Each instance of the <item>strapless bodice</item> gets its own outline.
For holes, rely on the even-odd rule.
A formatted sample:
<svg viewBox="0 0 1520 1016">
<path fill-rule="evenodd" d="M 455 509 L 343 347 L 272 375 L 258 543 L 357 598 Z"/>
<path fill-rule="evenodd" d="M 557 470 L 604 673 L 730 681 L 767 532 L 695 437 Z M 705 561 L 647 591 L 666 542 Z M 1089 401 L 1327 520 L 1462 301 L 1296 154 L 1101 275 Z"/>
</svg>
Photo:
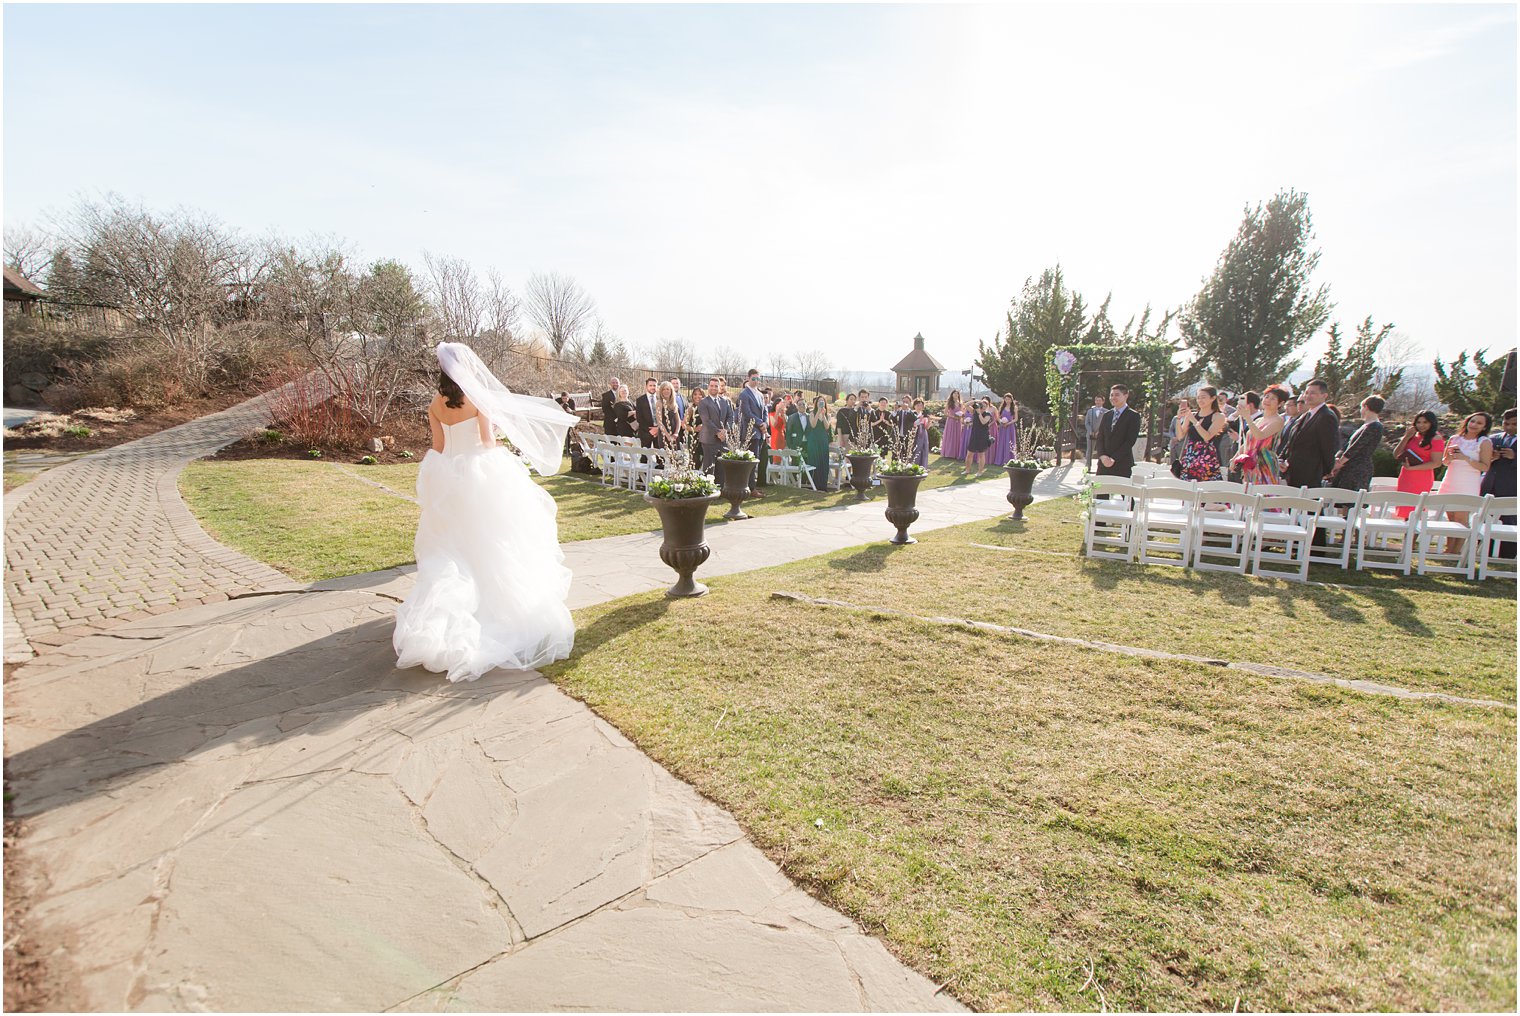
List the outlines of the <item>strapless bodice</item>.
<svg viewBox="0 0 1520 1016">
<path fill-rule="evenodd" d="M 478 417 L 472 417 L 453 424 L 442 424 L 444 431 L 444 455 L 461 454 L 480 450 L 486 447 L 480 439 Z"/>
</svg>

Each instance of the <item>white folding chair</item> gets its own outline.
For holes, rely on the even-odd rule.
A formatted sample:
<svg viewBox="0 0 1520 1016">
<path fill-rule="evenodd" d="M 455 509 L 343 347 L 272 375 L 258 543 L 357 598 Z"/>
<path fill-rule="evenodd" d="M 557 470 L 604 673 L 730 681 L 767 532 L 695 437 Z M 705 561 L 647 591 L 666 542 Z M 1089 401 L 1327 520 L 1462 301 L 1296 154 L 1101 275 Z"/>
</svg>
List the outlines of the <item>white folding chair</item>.
<svg viewBox="0 0 1520 1016">
<path fill-rule="evenodd" d="M 1312 563 L 1335 565 L 1345 570 L 1349 565 L 1355 525 L 1360 515 L 1360 507 L 1367 492 L 1345 488 L 1307 488 L 1302 494 L 1320 501 L 1322 508 L 1317 520 L 1317 529 L 1325 534 L 1324 545 L 1310 548 Z"/>
<path fill-rule="evenodd" d="M 1097 479 L 1093 486 L 1094 499 L 1084 524 L 1084 544 L 1086 557 L 1132 562 L 1135 554 L 1139 504 L 1145 493 L 1141 486 L 1119 478 L 1105 476 Z M 1097 500 L 1104 496 L 1108 500 Z"/>
<path fill-rule="evenodd" d="M 1397 509 L 1406 507 L 1417 510 L 1424 496 L 1396 491 L 1369 491 L 1362 494 L 1353 526 L 1357 570 L 1374 569 L 1398 570 L 1406 576 L 1410 574 L 1415 527 L 1415 511 L 1403 520 L 1397 517 Z"/>
<path fill-rule="evenodd" d="M 1196 532 L 1196 513 L 1201 496 L 1193 490 L 1164 489 L 1164 500 L 1156 497 L 1156 491 L 1148 484 L 1143 488 L 1145 496 L 1140 500 L 1137 541 L 1139 563 L 1185 567 L 1190 563 Z"/>
<path fill-rule="evenodd" d="M 1194 569 L 1201 571 L 1218 571 L 1244 575 L 1247 567 L 1258 499 L 1256 495 L 1232 491 L 1205 492 L 1200 482 L 1198 494 L 1199 506 L 1195 515 L 1191 564 Z"/>
<path fill-rule="evenodd" d="M 1145 479 L 1161 475 L 1163 473 L 1170 474 L 1166 467 L 1159 464 L 1146 462 L 1139 462 L 1134 464 L 1130 476 L 1131 480 Z"/>
<path fill-rule="evenodd" d="M 1302 582 L 1307 580 L 1309 566 L 1313 558 L 1313 538 L 1317 524 L 1324 511 L 1324 503 L 1318 499 L 1301 495 L 1261 496 L 1256 514 L 1253 532 L 1251 560 L 1253 572 L 1259 577 L 1273 577 Z M 1264 569 L 1263 565 L 1286 566 L 1280 570 L 1276 567 Z"/>
<path fill-rule="evenodd" d="M 1370 480 L 1369 489 L 1372 491 L 1392 491 L 1397 489 L 1397 477 L 1375 477 Z"/>
<path fill-rule="evenodd" d="M 802 487 L 801 451 L 792 449 L 780 448 L 770 450 L 770 462 L 767 472 L 768 481 L 773 478 L 783 485 Z"/>
<path fill-rule="evenodd" d="M 1223 493 L 1240 494 L 1247 493 L 1244 484 L 1226 480 L 1216 480 L 1214 481 L 1201 481 L 1196 483 L 1193 488 L 1201 493 Z"/>
<path fill-rule="evenodd" d="M 1306 488 L 1302 486 L 1292 486 L 1284 484 L 1264 484 L 1248 483 L 1247 488 L 1248 492 L 1265 497 L 1306 496 Z"/>
<path fill-rule="evenodd" d="M 829 454 L 831 485 L 842 490 L 848 484 L 851 472 L 850 463 L 842 448 L 838 446 L 831 446 Z"/>
<path fill-rule="evenodd" d="M 1486 498 L 1477 495 L 1427 494 L 1411 516 L 1415 523 L 1415 572 L 1421 576 L 1431 573 L 1458 574 L 1470 579 L 1474 577 L 1477 534 L 1477 520 L 1486 507 Z M 1450 553 L 1445 550 L 1446 540 L 1461 540 L 1460 548 Z M 1467 514 L 1467 522 L 1456 522 L 1447 517 L 1452 511 Z M 1439 550 L 1435 549 L 1436 540 L 1442 541 Z"/>
<path fill-rule="evenodd" d="M 1513 554 L 1520 541 L 1515 520 L 1517 512 L 1517 497 L 1491 497 L 1483 509 L 1477 525 L 1477 576 L 1481 582 L 1492 576 L 1517 580 L 1516 557 L 1503 557 L 1499 555 L 1499 543 L 1511 543 Z M 1506 516 L 1511 521 L 1505 522 Z"/>
</svg>

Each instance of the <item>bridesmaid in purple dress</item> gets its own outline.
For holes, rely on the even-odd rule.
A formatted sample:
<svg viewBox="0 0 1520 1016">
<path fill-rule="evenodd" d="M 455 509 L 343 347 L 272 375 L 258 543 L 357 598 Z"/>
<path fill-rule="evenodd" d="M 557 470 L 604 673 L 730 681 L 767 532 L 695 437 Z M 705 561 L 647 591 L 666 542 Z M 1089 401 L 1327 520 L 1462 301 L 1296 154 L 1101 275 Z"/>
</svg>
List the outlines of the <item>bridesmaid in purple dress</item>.
<svg viewBox="0 0 1520 1016">
<path fill-rule="evenodd" d="M 926 411 L 925 400 L 917 399 L 914 404 L 914 411 L 918 414 L 914 429 L 914 442 L 913 463 L 927 468 L 929 464 L 930 444 L 929 432 L 931 425 L 938 422 L 939 418 L 930 416 Z"/>
<path fill-rule="evenodd" d="M 995 432 L 992 465 L 1003 466 L 1015 455 L 1016 441 L 1016 405 L 1011 394 L 1005 393 L 995 418 Z"/>
<path fill-rule="evenodd" d="M 964 459 L 965 453 L 966 439 L 969 435 L 965 426 L 964 413 L 961 396 L 959 390 L 952 390 L 945 406 L 943 431 L 941 445 L 941 457 L 956 459 Z"/>
</svg>

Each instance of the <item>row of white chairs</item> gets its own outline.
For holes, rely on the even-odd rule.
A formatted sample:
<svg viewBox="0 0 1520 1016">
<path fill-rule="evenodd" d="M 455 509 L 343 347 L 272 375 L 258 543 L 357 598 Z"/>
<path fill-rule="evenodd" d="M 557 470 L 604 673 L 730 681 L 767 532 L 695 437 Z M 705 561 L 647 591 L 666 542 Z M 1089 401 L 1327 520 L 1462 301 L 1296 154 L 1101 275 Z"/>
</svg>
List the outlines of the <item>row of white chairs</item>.
<svg viewBox="0 0 1520 1016">
<path fill-rule="evenodd" d="M 628 488 L 632 490 L 646 489 L 650 483 L 672 471 L 678 453 L 669 449 L 642 446 L 636 438 L 583 432 L 578 437 L 586 454 L 601 473 L 603 484 Z M 804 458 L 802 450 L 781 448 L 769 450 L 766 481 L 792 486 L 816 489 L 811 470 Z M 847 475 L 849 463 L 845 460 L 845 471 Z"/>
<path fill-rule="evenodd" d="M 1349 568 L 1354 555 L 1356 569 L 1391 569 L 1403 572 L 1460 574 L 1468 578 L 1516 577 L 1514 558 L 1500 557 L 1499 545 L 1518 541 L 1515 523 L 1516 499 L 1273 485 L 1245 485 L 1226 481 L 1188 482 L 1167 475 L 1128 480 L 1099 476 L 1094 487 L 1095 500 L 1085 522 L 1084 544 L 1087 556 L 1244 574 L 1249 566 L 1258 574 L 1305 581 L 1310 563 Z M 1315 533 L 1324 533 L 1320 546 L 1314 544 Z"/>
</svg>

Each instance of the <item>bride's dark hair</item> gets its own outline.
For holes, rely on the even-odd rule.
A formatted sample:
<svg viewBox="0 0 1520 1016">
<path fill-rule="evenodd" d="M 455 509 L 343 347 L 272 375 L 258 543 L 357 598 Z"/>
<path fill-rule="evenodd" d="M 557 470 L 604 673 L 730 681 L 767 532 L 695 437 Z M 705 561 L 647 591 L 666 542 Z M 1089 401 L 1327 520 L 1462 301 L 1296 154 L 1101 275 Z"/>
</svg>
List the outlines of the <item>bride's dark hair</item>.
<svg viewBox="0 0 1520 1016">
<path fill-rule="evenodd" d="M 445 372 L 440 372 L 438 386 L 439 393 L 444 396 L 448 408 L 463 408 L 464 393 L 455 381 Z"/>
</svg>

